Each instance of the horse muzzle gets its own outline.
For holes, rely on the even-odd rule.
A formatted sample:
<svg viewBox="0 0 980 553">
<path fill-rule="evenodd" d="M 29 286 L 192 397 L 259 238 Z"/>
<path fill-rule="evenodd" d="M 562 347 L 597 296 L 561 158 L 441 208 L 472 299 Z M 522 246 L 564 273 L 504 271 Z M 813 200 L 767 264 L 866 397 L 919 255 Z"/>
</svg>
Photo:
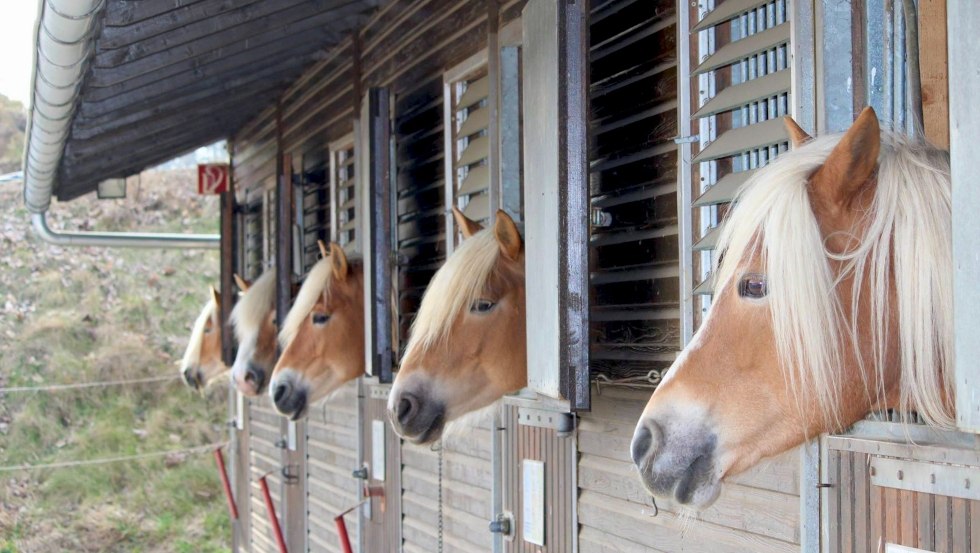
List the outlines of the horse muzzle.
<svg viewBox="0 0 980 553">
<path fill-rule="evenodd" d="M 295 376 L 293 372 L 287 369 L 274 376 L 270 386 L 270 392 L 274 405 L 279 413 L 294 421 L 298 420 L 305 416 L 308 410 L 309 402 L 309 389 L 302 379 Z"/>
<path fill-rule="evenodd" d="M 393 389 L 388 404 L 389 417 L 396 432 L 403 438 L 417 444 L 427 444 L 437 441 L 442 435 L 446 420 L 446 407 L 442 402 L 433 398 L 421 388 L 403 390 Z"/>
<path fill-rule="evenodd" d="M 700 509 L 710 506 L 718 497 L 720 490 L 720 478 L 716 469 L 717 449 L 717 436 L 701 423 L 690 424 L 686 421 L 671 421 L 669 417 L 653 418 L 645 415 L 638 423 L 631 445 L 631 455 L 645 487 L 654 497 L 671 499 L 678 504 Z"/>
<path fill-rule="evenodd" d="M 182 370 L 183 381 L 190 387 L 195 390 L 200 390 L 204 384 L 202 371 L 197 367 L 188 367 Z"/>
</svg>

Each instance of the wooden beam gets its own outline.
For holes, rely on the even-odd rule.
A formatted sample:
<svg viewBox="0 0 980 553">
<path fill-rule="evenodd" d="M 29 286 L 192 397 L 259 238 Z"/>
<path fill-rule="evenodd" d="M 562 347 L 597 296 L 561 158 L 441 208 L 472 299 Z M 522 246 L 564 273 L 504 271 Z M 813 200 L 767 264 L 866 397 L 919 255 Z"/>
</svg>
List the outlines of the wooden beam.
<svg viewBox="0 0 980 553">
<path fill-rule="evenodd" d="M 181 5 L 176 2 L 137 2 L 135 6 L 156 7 L 156 13 L 146 11 L 136 15 L 133 2 L 120 1 L 108 2 L 104 17 L 104 26 L 99 41 L 99 49 L 113 49 L 126 47 L 139 42 L 145 37 L 160 35 L 173 31 L 191 22 L 206 21 L 213 18 L 229 17 L 229 13 L 263 1 L 261 0 L 240 0 L 236 2 L 229 2 L 225 0 L 202 0 L 185 2 Z"/>
<path fill-rule="evenodd" d="M 920 68 L 922 87 L 922 98 L 925 136 L 931 142 L 946 149 L 950 148 L 949 119 L 949 71 L 947 55 L 947 11 L 946 0 L 919 0 L 919 18 Z"/>
</svg>

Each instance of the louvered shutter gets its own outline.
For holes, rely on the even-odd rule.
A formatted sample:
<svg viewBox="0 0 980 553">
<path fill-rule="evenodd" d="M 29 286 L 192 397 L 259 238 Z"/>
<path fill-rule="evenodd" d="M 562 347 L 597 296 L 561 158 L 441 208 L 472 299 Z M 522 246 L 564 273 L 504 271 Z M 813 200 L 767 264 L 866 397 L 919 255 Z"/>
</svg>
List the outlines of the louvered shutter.
<svg viewBox="0 0 980 553">
<path fill-rule="evenodd" d="M 677 190 L 677 147 L 672 139 L 677 133 L 677 105 L 676 20 L 674 3 L 662 2 L 612 0 L 593 3 L 591 21 L 591 114 L 590 195 L 592 212 L 590 280 L 590 370 L 592 378 L 605 382 L 630 378 L 636 383 L 671 364 L 679 348 L 679 268 Z"/>
<path fill-rule="evenodd" d="M 398 264 L 397 291 L 398 343 L 401 349 L 406 345 L 411 325 L 426 287 L 436 270 L 440 267 L 446 256 L 444 125 L 442 78 L 437 78 L 421 84 L 418 88 L 399 94 L 395 104 L 394 137 L 396 145 L 395 165 L 396 177 L 396 199 L 395 216 L 397 223 L 394 240 Z"/>
<path fill-rule="evenodd" d="M 244 278 L 251 281 L 259 277 L 263 270 L 263 220 L 262 213 L 263 205 L 261 196 L 254 198 L 243 206 L 242 219 L 242 233 L 243 239 L 241 244 L 243 265 L 242 269 Z"/>
<path fill-rule="evenodd" d="M 490 119 L 489 92 L 490 82 L 485 65 L 476 69 L 465 77 L 447 82 L 447 103 L 445 108 L 448 115 L 447 144 L 451 162 L 447 164 L 447 170 L 451 172 L 451 201 L 471 219 L 484 223 L 489 220 L 492 208 L 490 198 L 490 166 L 489 162 L 490 144 L 489 127 Z"/>
<path fill-rule="evenodd" d="M 692 41 L 697 41 L 701 62 L 692 65 L 690 77 L 697 79 L 700 93 L 692 119 L 699 135 L 700 149 L 692 158 L 695 187 L 692 208 L 696 210 L 696 227 L 693 245 L 695 272 L 698 279 L 693 291 L 694 295 L 707 296 L 713 294 L 713 282 L 709 273 L 726 206 L 754 171 L 768 163 L 787 148 L 787 135 L 781 118 L 791 112 L 791 64 L 789 1 L 728 0 L 705 12 L 692 30 Z"/>
<path fill-rule="evenodd" d="M 297 214 L 298 218 L 297 225 L 302 233 L 299 240 L 300 246 L 300 258 L 297 262 L 303 276 L 309 272 L 320 256 L 317 240 L 330 241 L 331 201 L 330 186 L 327 176 L 327 167 L 321 162 L 303 170 L 299 180 L 300 188 L 296 198 L 301 204 Z"/>
<path fill-rule="evenodd" d="M 333 190 L 332 197 L 334 202 L 333 217 L 333 236 L 335 241 L 342 246 L 349 255 L 359 252 L 357 237 L 357 193 L 355 169 L 355 159 L 353 139 L 351 138 L 331 147 L 331 185 Z"/>
</svg>

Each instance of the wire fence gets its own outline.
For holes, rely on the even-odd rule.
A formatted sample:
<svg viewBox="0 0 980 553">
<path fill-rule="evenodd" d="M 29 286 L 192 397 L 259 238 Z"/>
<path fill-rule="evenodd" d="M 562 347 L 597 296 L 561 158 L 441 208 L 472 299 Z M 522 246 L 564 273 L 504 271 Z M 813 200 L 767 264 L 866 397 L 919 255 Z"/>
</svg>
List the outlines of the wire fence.
<svg viewBox="0 0 980 553">
<path fill-rule="evenodd" d="M 5 466 L 0 466 L 0 473 L 49 469 L 58 469 L 85 466 L 101 465 L 122 462 L 127 462 L 162 457 L 170 455 L 186 455 L 203 453 L 212 451 L 217 448 L 224 447 L 228 442 L 215 442 L 213 443 L 187 448 L 152 452 L 123 456 L 104 458 L 65 461 L 42 464 L 25 464 Z"/>
</svg>

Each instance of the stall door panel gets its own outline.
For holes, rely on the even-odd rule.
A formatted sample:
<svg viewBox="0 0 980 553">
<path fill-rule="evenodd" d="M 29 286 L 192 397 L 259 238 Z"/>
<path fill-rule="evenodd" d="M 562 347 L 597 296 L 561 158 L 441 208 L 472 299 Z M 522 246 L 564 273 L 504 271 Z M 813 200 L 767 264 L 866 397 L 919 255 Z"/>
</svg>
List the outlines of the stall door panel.
<svg viewBox="0 0 980 553">
<path fill-rule="evenodd" d="M 363 483 L 362 493 L 370 497 L 361 510 L 361 531 L 363 551 L 373 553 L 394 553 L 400 551 L 401 495 L 401 464 L 400 441 L 388 422 L 386 410 L 387 396 L 390 386 L 365 384 L 365 393 L 361 400 L 361 431 L 362 449 L 361 466 L 367 468 L 367 478 Z"/>
</svg>

